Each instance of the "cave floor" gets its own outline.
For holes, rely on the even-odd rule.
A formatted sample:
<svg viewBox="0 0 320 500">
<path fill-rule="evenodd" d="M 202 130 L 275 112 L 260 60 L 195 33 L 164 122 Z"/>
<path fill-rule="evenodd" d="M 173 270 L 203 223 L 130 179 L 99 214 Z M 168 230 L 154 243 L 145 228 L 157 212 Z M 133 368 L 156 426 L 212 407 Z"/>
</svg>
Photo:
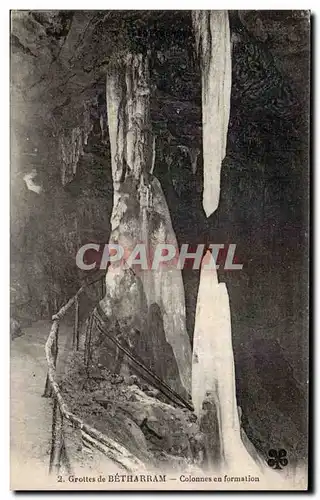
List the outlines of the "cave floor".
<svg viewBox="0 0 320 500">
<path fill-rule="evenodd" d="M 30 327 L 23 329 L 24 334 L 11 342 L 11 355 L 10 420 L 11 490 L 32 489 L 57 489 L 57 477 L 53 476 L 49 479 L 48 472 L 51 444 L 52 414 L 52 400 L 42 397 L 46 380 L 47 366 L 44 347 L 52 324 L 48 321 L 38 321 Z M 68 444 L 68 450 L 72 455 L 72 469 L 75 474 L 82 474 L 93 471 L 99 470 L 100 466 L 104 470 L 119 470 L 109 460 L 100 453 L 81 449 L 79 436 L 73 429 L 66 427 L 66 437 Z M 72 327 L 64 324 L 60 324 L 59 335 L 59 352 L 57 368 L 58 377 L 64 374 L 67 359 L 72 349 Z M 65 486 L 74 487 L 73 483 Z"/>
<path fill-rule="evenodd" d="M 46 378 L 47 368 L 44 347 L 52 324 L 48 321 L 38 321 L 30 327 L 24 329 L 24 334 L 11 342 L 11 429 L 10 433 L 11 451 L 11 477 L 15 481 L 10 483 L 12 488 L 19 488 L 20 480 L 24 487 L 29 473 L 33 486 L 38 478 L 40 482 L 47 476 L 51 443 L 52 405 L 51 400 L 42 397 Z M 59 369 L 63 368 L 65 354 L 69 351 L 71 339 L 71 327 L 61 326 L 59 349 L 60 362 Z"/>
</svg>

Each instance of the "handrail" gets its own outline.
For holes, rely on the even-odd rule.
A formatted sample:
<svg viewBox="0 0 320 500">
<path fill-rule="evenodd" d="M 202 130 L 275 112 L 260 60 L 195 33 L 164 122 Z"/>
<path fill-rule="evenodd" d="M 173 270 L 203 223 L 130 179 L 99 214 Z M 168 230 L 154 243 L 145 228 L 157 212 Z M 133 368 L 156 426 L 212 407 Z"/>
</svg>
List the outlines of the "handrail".
<svg viewBox="0 0 320 500">
<path fill-rule="evenodd" d="M 102 276 L 80 287 L 76 294 L 52 316 L 52 324 L 48 338 L 45 347 L 45 351 L 48 367 L 48 371 L 45 389 L 44 393 L 44 397 L 48 397 L 53 396 L 54 400 L 52 427 L 52 444 L 50 458 L 49 473 L 55 471 L 58 475 L 63 461 L 67 470 L 71 472 L 70 462 L 66 451 L 64 433 L 64 428 L 65 420 L 69 421 L 75 427 L 80 428 L 83 436 L 87 435 L 92 446 L 103 452 L 107 457 L 118 464 L 125 470 L 129 472 L 142 472 L 146 471 L 145 464 L 132 454 L 123 446 L 91 426 L 87 424 L 73 413 L 69 409 L 62 396 L 60 390 L 56 377 L 56 367 L 58 352 L 58 343 L 59 323 L 73 304 L 76 304 L 76 316 L 75 323 L 78 328 L 78 322 L 77 324 L 79 310 L 78 305 L 78 299 L 82 292 L 89 286 L 101 280 Z M 77 349 L 79 346 L 79 341 L 77 336 Z"/>
<path fill-rule="evenodd" d="M 43 397 L 54 397 L 52 428 L 52 444 L 50 458 L 49 473 L 55 470 L 58 475 L 63 461 L 67 470 L 71 471 L 70 463 L 65 446 L 64 431 L 64 425 L 66 420 L 76 427 L 80 429 L 83 440 L 89 443 L 128 472 L 142 472 L 147 470 L 144 463 L 132 454 L 123 446 L 86 423 L 70 411 L 62 396 L 57 380 L 56 368 L 58 353 L 59 329 L 59 323 L 74 304 L 75 310 L 73 341 L 73 347 L 79 351 L 79 297 L 88 287 L 105 279 L 104 274 L 82 285 L 72 298 L 68 300 L 52 318 L 52 326 L 45 347 L 45 351 L 48 368 L 48 372 Z M 154 385 L 170 399 L 176 403 L 193 411 L 193 406 L 163 381 L 152 371 L 137 359 L 122 345 L 116 339 L 111 337 L 102 327 L 102 317 L 97 313 L 100 308 L 96 307 L 90 317 L 89 329 L 91 334 L 94 319 L 96 327 L 106 335 L 128 357 L 152 378 Z M 102 295 L 105 290 L 102 286 Z"/>
<path fill-rule="evenodd" d="M 99 306 L 94 309 L 93 314 L 98 330 L 111 340 L 116 346 L 120 350 L 132 361 L 141 369 L 149 375 L 153 379 L 158 390 L 159 390 L 168 398 L 173 401 L 180 406 L 188 408 L 190 411 L 194 411 L 194 407 L 179 394 L 175 391 L 151 370 L 140 361 L 129 351 L 115 338 L 110 335 L 103 327 L 102 319 L 98 311 L 102 309 Z"/>
</svg>

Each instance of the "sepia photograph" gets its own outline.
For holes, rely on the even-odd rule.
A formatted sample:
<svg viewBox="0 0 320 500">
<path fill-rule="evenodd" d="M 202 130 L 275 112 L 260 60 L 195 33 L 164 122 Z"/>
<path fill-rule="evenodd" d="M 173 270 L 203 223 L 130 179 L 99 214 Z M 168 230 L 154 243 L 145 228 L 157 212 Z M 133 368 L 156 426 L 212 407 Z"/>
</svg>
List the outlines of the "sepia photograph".
<svg viewBox="0 0 320 500">
<path fill-rule="evenodd" d="M 311 16 L 310 10 L 10 10 L 10 490 L 187 491 L 307 491 L 310 486 L 309 413 L 309 296 Z"/>
</svg>

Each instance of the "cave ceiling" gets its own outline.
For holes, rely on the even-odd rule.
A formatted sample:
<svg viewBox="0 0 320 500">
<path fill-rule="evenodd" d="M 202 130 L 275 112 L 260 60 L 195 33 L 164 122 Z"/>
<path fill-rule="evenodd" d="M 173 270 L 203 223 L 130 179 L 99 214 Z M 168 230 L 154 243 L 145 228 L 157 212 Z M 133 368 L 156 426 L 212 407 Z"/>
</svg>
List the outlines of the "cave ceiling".
<svg viewBox="0 0 320 500">
<path fill-rule="evenodd" d="M 104 105 L 106 66 L 129 49 L 135 51 L 147 51 L 150 56 L 151 78 L 151 110 L 153 125 L 156 135 L 163 135 L 178 144 L 201 147 L 201 106 L 200 73 L 194 50 L 190 11 L 16 11 L 11 13 L 11 99 L 13 103 L 11 115 L 13 130 L 19 137 L 20 148 L 50 149 L 49 145 L 64 130 L 83 125 L 85 107 L 96 109 Z M 297 129 L 291 124 L 302 117 L 301 110 L 308 98 L 305 82 L 305 77 L 309 61 L 309 44 L 307 26 L 310 21 L 307 11 L 230 11 L 231 36 L 233 47 L 233 62 L 230 137 L 239 136 L 243 120 L 250 121 L 253 127 L 261 112 L 283 122 L 284 129 L 288 124 L 291 131 Z"/>
</svg>

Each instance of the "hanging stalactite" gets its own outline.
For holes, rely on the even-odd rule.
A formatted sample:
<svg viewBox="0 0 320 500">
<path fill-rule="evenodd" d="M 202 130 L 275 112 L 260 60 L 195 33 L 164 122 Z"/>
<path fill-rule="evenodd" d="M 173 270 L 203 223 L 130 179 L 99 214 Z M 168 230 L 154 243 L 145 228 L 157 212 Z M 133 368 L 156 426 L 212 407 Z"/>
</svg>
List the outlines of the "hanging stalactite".
<svg viewBox="0 0 320 500">
<path fill-rule="evenodd" d="M 59 149 L 61 164 L 61 181 L 63 186 L 67 185 L 68 183 L 72 181 L 76 174 L 78 163 L 84 151 L 84 148 L 87 143 L 89 135 L 93 127 L 90 117 L 90 109 L 88 104 L 84 102 L 84 109 L 81 115 L 81 121 L 80 125 L 75 127 L 70 130 L 62 132 L 59 138 Z"/>
<path fill-rule="evenodd" d="M 192 11 L 192 17 L 197 51 L 199 56 L 202 79 L 202 106 L 203 140 L 204 181 L 203 200 L 203 205 L 207 218 L 218 208 L 220 193 L 220 179 L 221 165 L 226 153 L 226 147 L 230 107 L 231 85 L 231 53 L 228 11 Z"/>
</svg>

